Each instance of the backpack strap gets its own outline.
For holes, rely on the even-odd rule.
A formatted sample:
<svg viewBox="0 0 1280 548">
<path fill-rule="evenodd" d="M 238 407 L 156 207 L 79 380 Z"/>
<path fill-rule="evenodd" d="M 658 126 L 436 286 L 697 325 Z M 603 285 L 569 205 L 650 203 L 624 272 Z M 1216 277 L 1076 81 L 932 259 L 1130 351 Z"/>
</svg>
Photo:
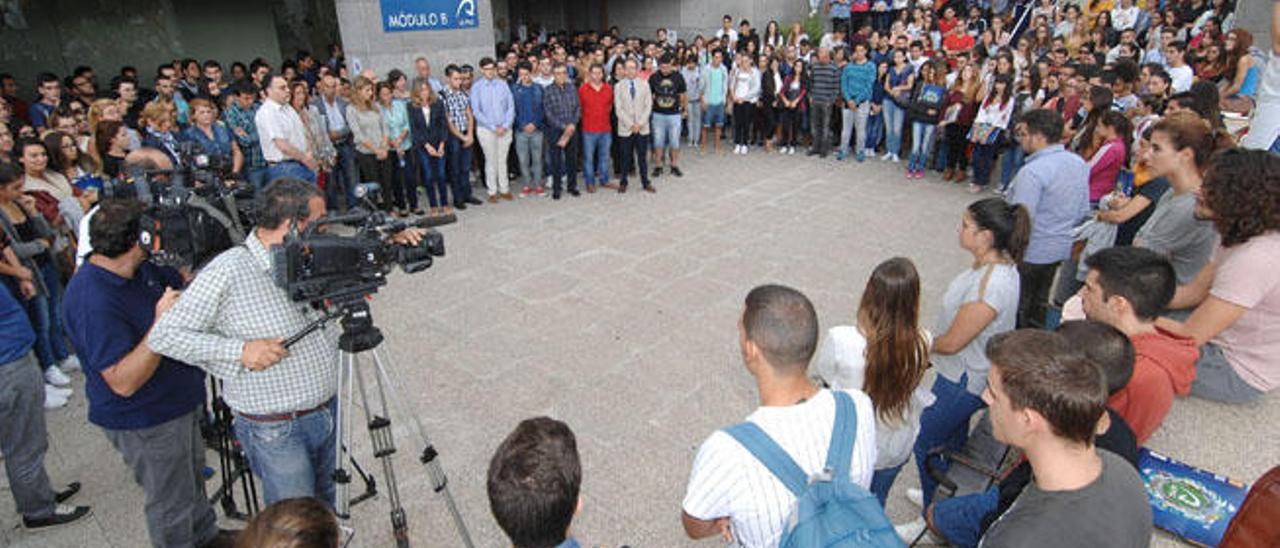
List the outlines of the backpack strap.
<svg viewBox="0 0 1280 548">
<path fill-rule="evenodd" d="M 845 392 L 841 390 L 831 390 L 836 405 L 834 425 L 830 444 L 827 455 L 826 468 L 835 478 L 849 479 L 853 445 L 856 441 L 857 427 L 856 407 L 851 397 Z"/>
<path fill-rule="evenodd" d="M 807 487 L 809 478 L 800 467 L 775 441 L 756 424 L 746 421 L 723 429 L 744 447 L 797 497 L 801 496 Z"/>
</svg>

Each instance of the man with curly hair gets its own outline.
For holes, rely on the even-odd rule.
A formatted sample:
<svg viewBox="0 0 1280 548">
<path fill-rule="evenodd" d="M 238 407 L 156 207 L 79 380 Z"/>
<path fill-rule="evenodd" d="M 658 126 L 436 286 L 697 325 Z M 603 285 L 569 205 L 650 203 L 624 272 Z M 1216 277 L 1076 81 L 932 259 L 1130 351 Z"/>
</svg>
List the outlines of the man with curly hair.
<svg viewBox="0 0 1280 548">
<path fill-rule="evenodd" d="M 1280 270 L 1275 269 L 1276 257 L 1280 257 L 1280 157 L 1264 151 L 1233 149 L 1219 154 L 1205 177 L 1195 214 L 1199 218 L 1211 220 L 1222 239 L 1210 264 L 1189 284 L 1179 288 L 1169 309 L 1197 307 L 1188 319 L 1181 323 L 1162 318 L 1158 324 L 1168 330 L 1193 338 L 1202 347 L 1191 394 L 1208 399 L 1232 403 L 1252 401 L 1280 386 L 1280 363 L 1273 358 L 1280 353 Z"/>
</svg>

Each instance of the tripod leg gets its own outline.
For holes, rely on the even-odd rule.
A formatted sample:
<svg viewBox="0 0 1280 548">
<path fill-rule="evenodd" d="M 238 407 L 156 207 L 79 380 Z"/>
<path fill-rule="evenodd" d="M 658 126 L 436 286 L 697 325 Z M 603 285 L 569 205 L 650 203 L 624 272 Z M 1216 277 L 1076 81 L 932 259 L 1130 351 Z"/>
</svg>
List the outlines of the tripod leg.
<svg viewBox="0 0 1280 548">
<path fill-rule="evenodd" d="M 468 548 L 473 548 L 474 544 L 457 505 L 448 488 L 448 481 L 444 471 L 438 460 L 438 454 L 426 432 L 420 419 L 399 397 L 396 387 L 403 386 L 394 375 L 394 371 L 389 367 L 389 360 L 384 359 L 378 347 L 371 350 L 374 359 L 378 384 L 385 410 L 387 396 L 389 395 L 392 403 L 400 412 L 408 416 L 423 446 L 419 460 L 427 470 L 434 491 L 441 494 L 444 500 L 464 545 Z M 384 386 L 389 388 L 384 391 Z"/>
<path fill-rule="evenodd" d="M 389 504 L 391 508 L 390 516 L 393 534 L 398 547 L 405 548 L 409 547 L 407 519 L 400 500 L 394 467 L 391 459 L 396 451 L 382 378 L 376 371 L 374 379 L 378 393 L 380 406 L 379 413 L 373 413 L 369 401 L 363 371 L 357 366 L 354 373 L 367 419 L 367 423 L 374 455 L 382 464 Z"/>
<path fill-rule="evenodd" d="M 355 365 L 355 356 L 341 351 L 338 358 L 339 364 L 337 371 L 337 391 L 339 399 L 335 416 L 335 433 L 338 437 L 335 449 L 335 465 L 334 478 L 336 490 L 335 515 L 345 523 L 350 517 L 349 486 L 351 479 L 345 465 L 349 458 L 350 436 L 350 414 L 353 403 L 350 377 Z M 348 390 L 343 394 L 344 387 Z"/>
</svg>

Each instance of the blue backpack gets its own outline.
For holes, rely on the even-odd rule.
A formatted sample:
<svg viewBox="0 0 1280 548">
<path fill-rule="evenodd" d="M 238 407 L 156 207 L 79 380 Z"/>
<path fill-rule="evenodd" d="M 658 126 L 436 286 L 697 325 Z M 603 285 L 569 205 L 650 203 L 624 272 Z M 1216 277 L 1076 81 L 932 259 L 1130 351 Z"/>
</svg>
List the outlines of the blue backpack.
<svg viewBox="0 0 1280 548">
<path fill-rule="evenodd" d="M 754 423 L 745 422 L 726 428 L 725 432 L 738 441 L 797 497 L 784 529 L 779 548 L 803 548 L 849 546 L 868 547 L 900 547 L 904 545 L 875 496 L 866 489 L 850 481 L 850 463 L 857 430 L 856 408 L 851 397 L 842 391 L 832 391 L 836 404 L 835 422 L 824 471 L 810 478 L 774 440 Z"/>
</svg>

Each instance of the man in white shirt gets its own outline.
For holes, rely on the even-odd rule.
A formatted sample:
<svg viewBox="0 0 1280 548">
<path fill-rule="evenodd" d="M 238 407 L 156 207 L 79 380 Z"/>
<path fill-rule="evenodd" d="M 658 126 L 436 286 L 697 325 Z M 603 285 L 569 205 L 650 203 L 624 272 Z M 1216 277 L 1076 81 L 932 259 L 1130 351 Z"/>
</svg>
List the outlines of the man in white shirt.
<svg viewBox="0 0 1280 548">
<path fill-rule="evenodd" d="M 1181 41 L 1175 41 L 1165 46 L 1165 54 L 1167 62 L 1167 72 L 1170 74 L 1173 94 L 1188 91 L 1193 83 L 1194 79 L 1193 69 L 1185 62 L 1186 44 Z"/>
<path fill-rule="evenodd" d="M 718 29 L 715 34 L 716 38 L 720 39 L 726 50 L 731 52 L 736 51 L 736 47 L 739 35 L 737 31 L 733 27 L 733 18 L 727 14 L 722 17 L 722 28 Z"/>
<path fill-rule="evenodd" d="M 311 153 L 307 137 L 307 130 L 295 109 L 289 104 L 290 94 L 287 81 L 282 75 L 269 75 L 267 90 L 267 99 L 257 111 L 254 118 L 258 132 L 263 155 L 268 165 L 267 178 L 268 183 L 283 178 L 295 178 L 315 184 L 319 165 Z"/>
<path fill-rule="evenodd" d="M 835 418 L 835 397 L 831 391 L 818 389 L 809 380 L 808 367 L 818 341 L 818 322 L 812 303 L 797 290 L 772 284 L 754 288 L 747 296 L 739 327 L 739 343 L 746 369 L 756 379 L 762 405 L 746 419 L 759 427 L 787 453 L 809 476 L 824 470 Z M 777 546 L 796 497 L 768 469 L 730 435 L 719 429 L 704 440 L 695 459 L 683 504 L 682 521 L 687 534 L 695 539 L 717 536 L 746 547 Z M 876 455 L 874 414 L 869 398 L 859 390 L 844 390 L 855 401 L 857 432 L 851 453 L 850 480 L 864 487 L 870 487 Z"/>
</svg>

